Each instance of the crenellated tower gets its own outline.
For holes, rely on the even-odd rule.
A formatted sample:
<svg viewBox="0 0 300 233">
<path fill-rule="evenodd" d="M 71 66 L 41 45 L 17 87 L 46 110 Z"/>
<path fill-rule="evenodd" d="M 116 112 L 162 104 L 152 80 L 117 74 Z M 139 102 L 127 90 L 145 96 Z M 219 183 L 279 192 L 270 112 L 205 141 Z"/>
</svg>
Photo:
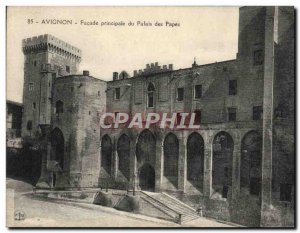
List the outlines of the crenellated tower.
<svg viewBox="0 0 300 233">
<path fill-rule="evenodd" d="M 34 137 L 39 129 L 39 125 L 49 125 L 51 121 L 52 88 L 55 77 L 65 76 L 77 73 L 78 67 L 81 60 L 81 50 L 51 35 L 45 34 L 37 37 L 27 38 L 22 41 L 22 49 L 25 56 L 24 65 L 24 76 L 23 99 L 24 108 L 22 130 L 22 136 Z"/>
</svg>

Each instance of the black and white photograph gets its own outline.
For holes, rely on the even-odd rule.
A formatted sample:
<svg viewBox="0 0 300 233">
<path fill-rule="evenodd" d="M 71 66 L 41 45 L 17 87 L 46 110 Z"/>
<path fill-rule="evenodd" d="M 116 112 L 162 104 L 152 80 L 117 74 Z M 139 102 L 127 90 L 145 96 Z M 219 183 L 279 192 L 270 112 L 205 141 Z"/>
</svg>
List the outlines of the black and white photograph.
<svg viewBox="0 0 300 233">
<path fill-rule="evenodd" d="M 294 6 L 194 6 L 6 6 L 6 156 L 6 210 L 6 228 L 212 228 L 296 228 L 296 222 L 296 116 L 295 83 L 296 11 Z"/>
</svg>

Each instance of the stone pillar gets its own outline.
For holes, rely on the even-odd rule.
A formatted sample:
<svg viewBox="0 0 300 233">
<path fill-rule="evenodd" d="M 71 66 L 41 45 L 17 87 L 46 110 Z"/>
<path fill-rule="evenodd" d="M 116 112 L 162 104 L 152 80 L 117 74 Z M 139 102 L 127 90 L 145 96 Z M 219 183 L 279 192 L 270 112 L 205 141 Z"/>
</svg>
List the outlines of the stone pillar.
<svg viewBox="0 0 300 233">
<path fill-rule="evenodd" d="M 129 189 L 133 189 L 137 190 L 137 186 L 138 182 L 137 180 L 138 178 L 136 162 L 136 158 L 135 149 L 136 151 L 135 137 L 134 139 L 130 141 L 130 172 Z"/>
<path fill-rule="evenodd" d="M 275 7 L 266 7 L 265 32 L 265 42 L 264 65 L 264 85 L 263 108 L 263 135 L 262 158 L 262 205 L 261 222 L 261 226 L 268 226 L 268 213 L 271 208 L 272 182 L 272 143 L 273 135 L 272 137 L 273 125 L 273 96 L 274 74 L 274 34 L 275 36 L 274 27 L 274 23 Z"/>
<path fill-rule="evenodd" d="M 36 186 L 42 188 L 48 188 L 52 186 L 51 183 L 52 182 L 51 175 L 48 170 L 47 167 L 47 163 L 49 159 L 50 161 L 51 151 L 51 144 L 50 139 L 51 127 L 52 126 L 44 124 L 46 125 L 40 125 L 41 131 L 42 131 L 41 148 L 40 148 L 42 155 L 41 175 L 38 181 Z"/>
<path fill-rule="evenodd" d="M 179 142 L 179 151 L 178 170 L 178 190 L 184 193 L 185 193 L 186 182 L 187 178 L 187 164 L 186 145 L 186 141 L 183 134 L 178 138 Z"/>
<path fill-rule="evenodd" d="M 114 180 L 117 179 L 118 165 L 118 161 L 117 146 L 117 142 L 115 138 L 116 137 L 113 137 L 112 154 L 112 177 Z"/>
<path fill-rule="evenodd" d="M 160 192 L 162 187 L 161 188 L 163 176 L 163 164 L 162 160 L 163 152 L 163 146 L 162 139 L 159 137 L 158 136 L 156 143 L 156 156 L 155 173 L 155 192 Z"/>
<path fill-rule="evenodd" d="M 204 173 L 203 188 L 203 192 L 205 197 L 210 198 L 210 197 L 212 193 L 212 153 L 213 153 L 212 148 L 212 139 L 207 139 L 203 142 L 205 143 L 204 148 Z"/>
<path fill-rule="evenodd" d="M 232 199 L 236 199 L 234 198 L 239 194 L 240 188 L 240 167 L 241 149 L 241 143 L 240 141 L 236 141 L 235 143 L 234 141 L 234 149 L 232 157 L 232 190 L 231 195 Z"/>
</svg>

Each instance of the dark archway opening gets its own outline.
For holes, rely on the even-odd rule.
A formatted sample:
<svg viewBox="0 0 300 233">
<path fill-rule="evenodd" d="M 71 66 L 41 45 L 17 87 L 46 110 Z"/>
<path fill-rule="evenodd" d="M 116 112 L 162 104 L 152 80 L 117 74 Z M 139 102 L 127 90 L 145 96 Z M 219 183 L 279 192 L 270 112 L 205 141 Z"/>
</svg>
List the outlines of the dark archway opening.
<svg viewBox="0 0 300 233">
<path fill-rule="evenodd" d="M 51 143 L 52 159 L 58 162 L 59 165 L 62 171 L 64 168 L 64 139 L 63 134 L 60 129 L 56 128 L 52 131 L 51 136 Z"/>
<path fill-rule="evenodd" d="M 145 164 L 140 168 L 139 177 L 139 185 L 142 190 L 149 191 L 155 191 L 155 171 L 153 167 L 149 164 Z"/>
<path fill-rule="evenodd" d="M 179 149 L 179 143 L 177 138 L 174 134 L 170 133 L 165 137 L 164 144 L 164 173 L 163 173 L 166 178 L 177 188 L 178 188 L 178 169 Z"/>
<path fill-rule="evenodd" d="M 212 185 L 214 192 L 222 195 L 222 198 L 227 198 L 232 185 L 232 156 L 234 148 L 234 143 L 232 137 L 228 133 L 224 132 L 219 132 L 215 137 L 213 143 L 213 155 L 212 178 Z"/>
<path fill-rule="evenodd" d="M 112 142 L 109 136 L 108 135 L 104 135 L 101 142 L 101 167 L 109 176 L 111 175 L 111 171 L 112 155 Z"/>
<path fill-rule="evenodd" d="M 187 180 L 195 187 L 201 191 L 203 191 L 204 166 L 204 141 L 202 137 L 197 133 L 193 133 L 188 137 L 187 144 Z"/>
<path fill-rule="evenodd" d="M 119 170 L 126 178 L 128 181 L 130 177 L 130 140 L 128 136 L 124 134 L 118 140 L 117 148 L 119 163 L 118 168 Z"/>
<path fill-rule="evenodd" d="M 262 148 L 262 138 L 260 134 L 254 131 L 251 131 L 245 135 L 242 141 L 241 150 L 241 156 L 240 179 L 240 184 L 242 188 L 248 189 L 250 194 L 259 196 L 261 191 L 261 170 Z"/>
<path fill-rule="evenodd" d="M 150 163 L 154 165 L 156 160 L 156 141 L 155 137 L 151 131 L 147 129 L 140 133 L 136 147 L 136 154 L 138 163 L 142 164 L 142 163 L 146 162 Z"/>
<path fill-rule="evenodd" d="M 55 160 L 57 162 L 58 166 L 53 174 L 52 183 L 54 188 L 55 187 L 56 187 L 57 176 L 56 172 L 58 171 L 62 171 L 61 172 L 65 170 L 65 166 L 64 145 L 65 143 L 63 134 L 61 130 L 57 128 L 56 128 L 52 131 L 51 136 L 51 160 Z"/>
</svg>

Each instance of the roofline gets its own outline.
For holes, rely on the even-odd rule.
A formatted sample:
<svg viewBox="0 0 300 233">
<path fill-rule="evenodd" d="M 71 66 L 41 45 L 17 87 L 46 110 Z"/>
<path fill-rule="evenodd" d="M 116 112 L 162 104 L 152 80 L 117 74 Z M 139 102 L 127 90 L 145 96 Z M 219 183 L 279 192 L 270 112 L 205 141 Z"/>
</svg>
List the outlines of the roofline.
<svg viewBox="0 0 300 233">
<path fill-rule="evenodd" d="M 23 103 L 17 102 L 10 100 L 6 100 L 6 103 L 9 104 L 17 105 L 18 106 L 23 107 Z"/>
<path fill-rule="evenodd" d="M 80 74 L 74 74 L 72 75 L 62 76 L 54 78 L 57 79 L 62 80 L 66 78 L 79 77 L 86 77 L 94 79 L 98 81 L 107 82 L 107 81 L 97 78 L 96 78 L 92 76 L 88 76 Z"/>
<path fill-rule="evenodd" d="M 113 80 L 105 81 L 109 83 L 113 82 L 116 82 L 130 79 L 134 79 L 147 76 L 151 76 L 155 75 L 166 74 L 173 73 L 179 71 L 188 70 L 196 68 L 200 68 L 204 67 L 209 66 L 220 64 L 232 62 L 236 61 L 238 59 L 233 59 L 224 61 L 217 62 L 204 64 L 200 65 L 196 65 L 195 67 L 190 67 L 179 69 L 166 71 L 164 72 L 151 73 L 145 74 L 134 76 L 124 79 Z"/>
</svg>

